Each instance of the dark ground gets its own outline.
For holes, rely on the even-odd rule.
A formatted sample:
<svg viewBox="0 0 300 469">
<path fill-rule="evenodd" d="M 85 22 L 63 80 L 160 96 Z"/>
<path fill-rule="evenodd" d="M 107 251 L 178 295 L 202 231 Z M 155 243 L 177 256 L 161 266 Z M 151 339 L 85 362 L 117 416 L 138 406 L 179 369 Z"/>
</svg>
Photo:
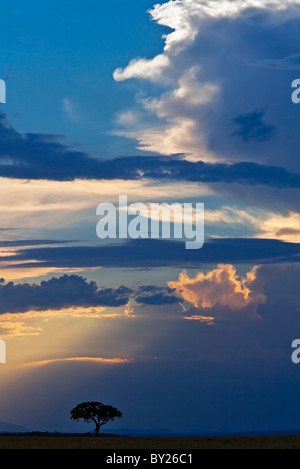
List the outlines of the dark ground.
<svg viewBox="0 0 300 469">
<path fill-rule="evenodd" d="M 228 449 L 300 449 L 300 435 L 252 436 L 194 437 L 137 437 L 100 435 L 99 437 L 84 435 L 49 434 L 35 432 L 37 433 L 15 435 L 7 434 L 0 435 L 0 449 L 111 449 L 115 450 L 122 449 Z"/>
</svg>

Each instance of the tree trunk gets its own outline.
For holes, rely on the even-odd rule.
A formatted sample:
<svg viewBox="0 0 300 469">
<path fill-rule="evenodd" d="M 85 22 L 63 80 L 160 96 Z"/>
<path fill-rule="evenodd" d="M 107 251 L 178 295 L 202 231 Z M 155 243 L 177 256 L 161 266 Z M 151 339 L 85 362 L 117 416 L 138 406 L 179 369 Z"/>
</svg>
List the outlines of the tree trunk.
<svg viewBox="0 0 300 469">
<path fill-rule="evenodd" d="M 95 435 L 98 436 L 99 434 L 100 424 L 98 423 L 96 423 Z"/>
</svg>

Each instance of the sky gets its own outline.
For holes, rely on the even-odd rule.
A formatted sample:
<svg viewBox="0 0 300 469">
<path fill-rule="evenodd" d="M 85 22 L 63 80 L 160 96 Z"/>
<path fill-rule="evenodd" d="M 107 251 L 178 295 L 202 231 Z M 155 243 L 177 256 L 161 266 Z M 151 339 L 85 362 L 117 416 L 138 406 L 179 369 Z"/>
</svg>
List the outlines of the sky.
<svg viewBox="0 0 300 469">
<path fill-rule="evenodd" d="M 156 4 L 150 0 L 100 2 L 95 0 L 33 1 L 13 0 L 2 5 L 0 78 L 6 82 L 6 103 L 0 104 L 0 338 L 6 342 L 6 364 L 0 364 L 0 421 L 42 431 L 91 431 L 92 425 L 70 421 L 70 410 L 81 401 L 98 401 L 117 407 L 124 416 L 105 427 L 109 430 L 126 428 L 176 432 L 225 432 L 291 431 L 299 429 L 300 364 L 292 362 L 292 342 L 300 337 L 300 209 L 299 200 L 300 178 L 300 105 L 292 101 L 292 82 L 300 77 L 300 0 L 171 0 Z M 99 239 L 96 229 L 99 203 L 118 205 L 119 195 L 127 195 L 129 203 L 204 203 L 204 245 L 199 249 L 185 249 L 185 239 L 140 237 L 134 238 Z"/>
</svg>

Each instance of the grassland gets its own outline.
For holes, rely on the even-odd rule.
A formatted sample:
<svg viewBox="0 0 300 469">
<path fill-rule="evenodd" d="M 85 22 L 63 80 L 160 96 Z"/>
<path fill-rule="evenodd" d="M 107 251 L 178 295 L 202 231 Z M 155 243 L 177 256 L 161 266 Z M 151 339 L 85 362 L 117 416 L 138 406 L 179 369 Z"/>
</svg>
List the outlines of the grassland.
<svg viewBox="0 0 300 469">
<path fill-rule="evenodd" d="M 123 449 L 221 449 L 300 449 L 300 436 L 296 435 L 286 435 L 282 436 L 273 436 L 211 437 L 190 437 L 186 438 L 180 437 L 96 437 L 65 437 L 45 436 L 41 437 L 31 436 L 0 436 L 0 449 L 110 449 L 114 450 Z"/>
</svg>

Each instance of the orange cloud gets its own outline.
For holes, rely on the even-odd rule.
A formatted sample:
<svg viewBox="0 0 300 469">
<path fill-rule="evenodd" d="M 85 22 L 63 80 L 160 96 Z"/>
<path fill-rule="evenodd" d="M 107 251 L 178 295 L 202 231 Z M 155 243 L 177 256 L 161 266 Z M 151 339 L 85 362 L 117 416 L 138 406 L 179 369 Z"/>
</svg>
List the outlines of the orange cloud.
<svg viewBox="0 0 300 469">
<path fill-rule="evenodd" d="M 32 327 L 28 325 L 23 321 L 13 320 L 15 321 L 8 321 L 0 319 L 0 332 L 1 338 L 14 337 L 21 337 L 26 336 L 39 335 L 44 330 L 38 326 Z"/>
<path fill-rule="evenodd" d="M 199 321 L 208 325 L 212 325 L 214 322 L 215 317 L 208 316 L 195 315 L 191 316 L 187 316 L 182 319 L 192 320 L 196 320 Z"/>
<path fill-rule="evenodd" d="M 44 332 L 44 323 L 45 323 L 52 319 L 72 319 L 76 318 L 91 319 L 114 319 L 131 317 L 135 317 L 132 313 L 133 310 L 126 310 L 123 312 L 109 312 L 105 307 L 99 306 L 93 307 L 72 307 L 59 309 L 37 310 L 29 310 L 23 313 L 5 313 L 0 315 L 0 334 L 2 338 L 10 337 L 34 335 L 39 335 Z M 38 324 L 31 325 L 31 321 L 36 319 L 39 320 Z"/>
<path fill-rule="evenodd" d="M 46 365 L 51 363 L 70 362 L 84 362 L 105 363 L 128 363 L 132 361 L 131 359 L 121 358 L 112 358 L 92 357 L 69 357 L 65 358 L 60 358 L 44 360 L 33 362 L 28 363 L 27 366 L 41 366 Z"/>
<path fill-rule="evenodd" d="M 239 278 L 233 265 L 229 264 L 219 264 L 216 269 L 211 271 L 206 274 L 201 272 L 198 273 L 195 278 L 190 278 L 185 271 L 181 273 L 178 280 L 168 282 L 168 286 L 176 291 L 176 294 L 180 295 L 183 299 L 197 307 L 209 308 L 217 304 L 227 306 L 234 310 L 240 309 L 246 306 L 256 298 L 251 289 L 251 284 L 256 278 L 256 267 L 249 272 L 243 280 Z"/>
<path fill-rule="evenodd" d="M 273 214 L 269 215 L 267 219 L 260 223 L 260 229 L 265 232 L 257 237 L 263 238 L 276 239 L 283 241 L 288 242 L 300 243 L 300 213 L 294 212 L 289 212 L 288 215 Z"/>
</svg>

